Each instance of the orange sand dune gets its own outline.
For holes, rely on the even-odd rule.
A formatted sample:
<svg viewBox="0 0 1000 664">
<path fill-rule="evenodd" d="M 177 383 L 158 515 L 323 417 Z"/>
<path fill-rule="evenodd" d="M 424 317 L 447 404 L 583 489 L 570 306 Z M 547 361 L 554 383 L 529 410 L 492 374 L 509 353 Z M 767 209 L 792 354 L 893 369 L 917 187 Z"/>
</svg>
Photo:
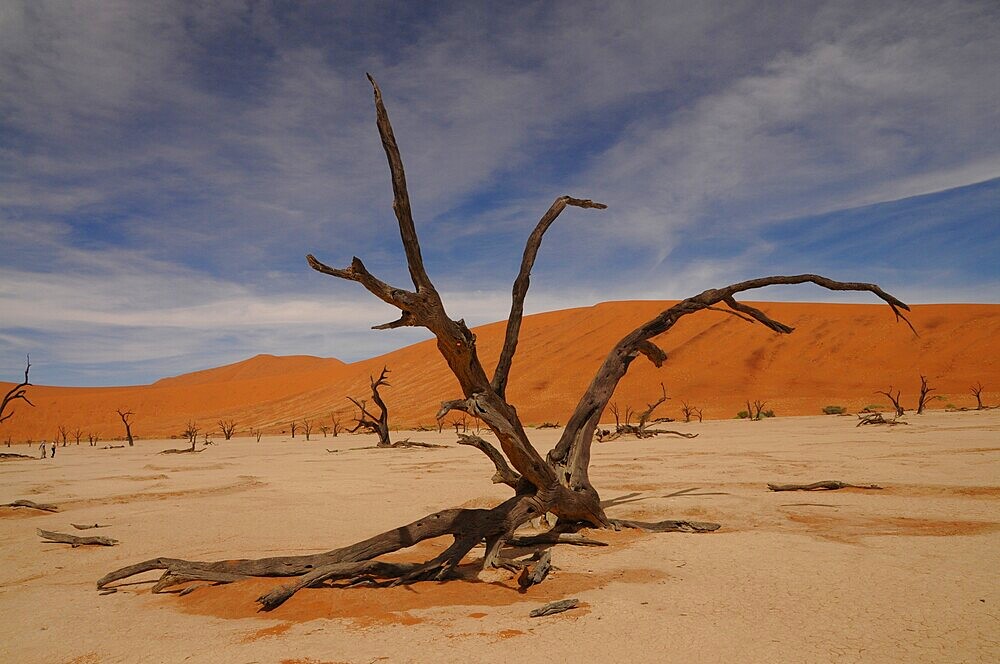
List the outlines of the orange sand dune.
<svg viewBox="0 0 1000 664">
<path fill-rule="evenodd" d="M 1000 394 L 1000 362 L 997 351 L 1000 334 L 1000 305 L 917 305 L 911 314 L 917 337 L 884 306 L 871 304 L 759 303 L 770 316 L 797 328 L 792 335 L 781 335 L 721 313 L 707 312 L 687 317 L 657 341 L 671 358 L 660 370 L 640 358 L 620 386 L 615 401 L 639 409 L 659 395 L 661 381 L 672 398 L 656 414 L 678 418 L 682 399 L 703 408 L 706 419 L 732 418 L 746 400 L 764 399 L 778 416 L 816 414 L 827 404 L 859 409 L 869 404 L 889 405 L 886 398 L 873 393 L 892 385 L 901 390 L 904 407 L 915 408 L 920 374 L 925 374 L 942 399 L 932 403 L 933 408 L 974 406 L 969 385 L 982 381 L 988 402 L 996 403 Z M 352 365 L 326 358 L 258 356 L 239 363 L 161 380 L 146 386 L 98 388 L 31 387 L 35 409 L 18 405 L 15 416 L 0 427 L 0 439 L 19 441 L 55 437 L 58 426 L 101 434 L 102 440 L 123 435 L 115 408 L 135 411 L 134 432 L 141 438 L 177 435 L 191 419 L 205 429 L 215 428 L 218 419 L 236 419 L 242 435 L 252 425 L 275 433 L 288 430 L 289 421 L 308 419 L 328 424 L 333 411 L 349 422 L 351 408 L 345 396 L 367 397 L 369 375 L 389 366 L 391 387 L 384 390 L 393 426 L 431 425 L 440 401 L 460 396 L 457 384 L 430 340 Z M 655 301 L 607 303 L 525 317 L 508 395 L 526 424 L 565 421 L 609 349 L 619 338 L 672 303 Z M 502 322 L 476 328 L 480 353 L 488 370 L 495 364 L 505 327 Z"/>
</svg>

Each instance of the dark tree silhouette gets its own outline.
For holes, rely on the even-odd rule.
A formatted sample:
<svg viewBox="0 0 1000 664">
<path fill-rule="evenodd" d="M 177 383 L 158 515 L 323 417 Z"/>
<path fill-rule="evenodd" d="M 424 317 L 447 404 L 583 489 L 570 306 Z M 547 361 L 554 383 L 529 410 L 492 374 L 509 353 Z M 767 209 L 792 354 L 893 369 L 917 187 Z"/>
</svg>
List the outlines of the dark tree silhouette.
<svg viewBox="0 0 1000 664">
<path fill-rule="evenodd" d="M 982 398 L 983 387 L 981 382 L 977 382 L 977 384 L 970 387 L 970 390 L 973 396 L 976 398 L 977 404 L 976 410 L 982 410 L 986 407 L 983 405 Z"/>
<path fill-rule="evenodd" d="M 481 564 L 486 568 L 518 565 L 502 556 L 505 545 L 521 542 L 513 534 L 520 525 L 551 512 L 558 518 L 557 530 L 547 534 L 546 543 L 558 542 L 567 532 L 580 527 L 611 528 L 631 527 L 659 531 L 703 532 L 717 529 L 719 525 L 685 521 L 649 523 L 616 519 L 606 514 L 598 492 L 589 479 L 592 443 L 599 419 L 621 379 L 637 356 L 644 355 L 660 367 L 667 355 L 651 341 L 671 329 L 680 318 L 720 304 L 779 333 L 791 333 L 792 328 L 735 299 L 741 293 L 770 285 L 812 283 L 831 290 L 871 292 L 887 303 L 899 319 L 906 305 L 874 284 L 835 281 L 818 275 L 770 276 L 710 289 L 675 304 L 623 337 L 610 351 L 578 403 L 554 448 L 543 457 L 530 442 L 515 408 L 506 399 L 506 389 L 516 350 L 529 277 L 543 234 L 567 206 L 603 210 L 601 203 L 564 196 L 556 199 L 529 237 L 513 292 L 505 339 L 492 378 L 478 356 L 475 336 L 463 321 L 450 318 L 425 268 L 411 212 L 402 162 L 378 86 L 373 81 L 378 127 L 391 172 L 396 215 L 413 289 L 390 285 L 370 273 L 360 259 L 354 258 L 348 268 L 331 268 L 310 255 L 306 258 L 313 269 L 331 276 L 360 283 L 375 296 L 402 311 L 399 319 L 374 328 L 391 329 L 406 326 L 426 327 L 436 338 L 438 349 L 462 389 L 462 397 L 442 404 L 438 419 L 454 409 L 480 417 L 496 437 L 500 450 L 482 440 L 479 446 L 500 470 L 500 461 L 518 475 L 510 484 L 514 495 L 490 509 L 468 508 L 445 509 L 358 542 L 323 553 L 247 560 L 200 562 L 158 557 L 113 571 L 97 582 L 99 588 L 150 570 L 164 570 L 154 592 L 196 579 L 224 583 L 255 576 L 297 577 L 257 599 L 264 610 L 275 608 L 301 589 L 333 580 L 395 584 L 449 578 L 458 564 L 479 544 L 486 543 Z M 446 534 L 454 540 L 440 555 L 420 564 L 377 559 L 385 555 Z"/>
<path fill-rule="evenodd" d="M 220 420 L 218 422 L 220 429 L 224 436 L 225 440 L 230 441 L 236 429 L 237 424 L 235 420 Z"/>
<path fill-rule="evenodd" d="M 916 413 L 919 415 L 923 413 L 929 401 L 940 398 L 939 396 L 929 397 L 930 392 L 934 391 L 937 388 L 929 387 L 926 376 L 920 374 L 920 379 L 921 383 L 918 400 L 918 405 Z"/>
<path fill-rule="evenodd" d="M 21 400 L 31 406 L 35 406 L 27 397 L 27 392 L 26 388 L 32 385 L 29 381 L 30 361 L 30 356 L 28 356 L 26 362 L 23 381 L 10 389 L 6 394 L 0 404 L 0 423 L 6 421 L 12 417 L 14 413 L 12 409 L 12 405 L 14 401 Z"/>
<path fill-rule="evenodd" d="M 118 409 L 116 411 L 121 419 L 125 427 L 127 441 L 130 447 L 134 445 L 133 435 L 131 429 L 131 420 L 134 415 L 133 411 L 125 411 Z"/>
<path fill-rule="evenodd" d="M 352 434 L 362 430 L 377 435 L 378 439 L 377 447 L 391 447 L 388 419 L 388 409 L 379 392 L 380 387 L 390 386 L 387 380 L 388 369 L 384 366 L 377 380 L 370 376 L 370 386 L 372 394 L 372 400 L 379 409 L 378 415 L 373 414 L 367 407 L 367 401 L 348 397 L 351 402 L 358 408 L 359 412 L 355 419 L 356 425 L 348 431 Z"/>
<path fill-rule="evenodd" d="M 905 410 L 900 403 L 900 392 L 898 389 L 895 395 L 891 394 L 894 387 L 890 386 L 887 391 L 877 391 L 874 393 L 884 395 L 890 400 L 894 408 L 895 414 L 897 417 L 905 414 Z"/>
</svg>

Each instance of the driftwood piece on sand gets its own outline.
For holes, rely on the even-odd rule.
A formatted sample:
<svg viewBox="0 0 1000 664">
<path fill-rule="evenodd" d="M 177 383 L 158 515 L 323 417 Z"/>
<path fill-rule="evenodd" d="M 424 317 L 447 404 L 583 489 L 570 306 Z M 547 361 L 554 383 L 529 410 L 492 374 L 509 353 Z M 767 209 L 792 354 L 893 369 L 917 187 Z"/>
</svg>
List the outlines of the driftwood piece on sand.
<svg viewBox="0 0 1000 664">
<path fill-rule="evenodd" d="M 0 459 L 9 459 L 13 460 L 18 459 L 37 459 L 38 457 L 16 453 L 0 453 Z"/>
<path fill-rule="evenodd" d="M 22 507 L 44 511 L 51 512 L 58 512 L 59 508 L 55 505 L 49 504 L 39 504 L 29 500 L 20 499 L 0 506 L 5 507 L 11 507 L 13 508 Z"/>
<path fill-rule="evenodd" d="M 555 601 L 533 610 L 529 614 L 530 617 L 539 617 L 551 615 L 559 613 L 578 607 L 580 602 L 577 598 Z"/>
<path fill-rule="evenodd" d="M 551 551 L 547 550 L 536 561 L 531 563 L 522 570 L 518 580 L 518 582 L 521 592 L 524 592 L 533 585 L 541 583 L 546 577 L 552 569 L 551 558 Z"/>
<path fill-rule="evenodd" d="M 507 544 L 514 547 L 526 547 L 538 545 L 557 544 L 567 544 L 579 546 L 598 546 L 596 547 L 609 546 L 606 542 L 588 538 L 581 534 L 577 533 L 563 533 L 550 531 L 536 535 L 524 536 L 515 536 L 509 539 Z"/>
<path fill-rule="evenodd" d="M 809 484 L 778 484 L 768 483 L 769 490 L 777 492 L 782 491 L 803 491 L 826 490 L 837 490 L 847 488 L 853 488 L 871 490 L 881 490 L 883 487 L 874 484 L 866 485 L 858 485 L 846 483 L 839 481 L 820 481 Z"/>
<path fill-rule="evenodd" d="M 644 531 L 661 533 L 666 532 L 686 532 L 690 533 L 707 532 L 712 532 L 721 528 L 720 524 L 709 522 L 678 520 L 666 520 L 658 522 L 647 522 L 617 519 L 611 519 L 610 522 L 615 529 L 626 528 L 644 530 Z"/>
<path fill-rule="evenodd" d="M 118 544 L 118 540 L 97 536 L 89 536 L 83 537 L 62 533 L 37 529 L 37 534 L 45 540 L 49 542 L 70 544 L 73 548 L 83 545 L 90 545 L 113 546 Z"/>
<path fill-rule="evenodd" d="M 205 451 L 205 448 L 198 450 L 190 448 L 172 448 L 163 450 L 158 454 L 171 454 L 194 453 L 199 453 Z"/>
<path fill-rule="evenodd" d="M 109 524 L 97 524 L 97 523 L 90 525 L 79 524 L 71 523 L 70 525 L 76 529 L 81 530 L 109 527 Z"/>
</svg>

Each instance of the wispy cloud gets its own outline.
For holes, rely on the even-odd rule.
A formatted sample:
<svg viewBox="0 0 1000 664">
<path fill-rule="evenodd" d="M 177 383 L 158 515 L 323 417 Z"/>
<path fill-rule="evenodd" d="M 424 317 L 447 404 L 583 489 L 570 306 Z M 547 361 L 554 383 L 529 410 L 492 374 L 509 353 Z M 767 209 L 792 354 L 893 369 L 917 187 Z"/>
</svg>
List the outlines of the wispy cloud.
<svg viewBox="0 0 1000 664">
<path fill-rule="evenodd" d="M 534 311 L 625 297 L 679 297 L 728 280 L 805 264 L 884 275 L 889 287 L 950 300 L 982 298 L 997 278 L 988 268 L 955 268 L 974 234 L 983 246 L 995 247 L 999 204 L 990 193 L 959 188 L 1000 176 L 1000 70 L 1000 12 L 988 1 L 855 3 L 851 2 L 650 2 L 488 5 L 383 3 L 6 2 L 0 10 L 0 265 L 0 370 L 15 371 L 25 350 L 51 353 L 50 381 L 133 382 L 264 352 L 302 352 L 354 359 L 420 338 L 421 332 L 366 333 L 365 326 L 395 317 L 356 289 L 307 272 L 305 252 L 339 265 L 357 253 L 380 277 L 406 285 L 406 272 L 391 212 L 391 193 L 363 72 L 379 77 L 400 142 L 429 267 L 449 299 L 449 311 L 474 323 L 503 318 L 525 235 L 557 194 L 589 196 L 610 204 L 607 213 L 568 211 L 545 240 L 528 305 Z M 942 238 L 912 271 L 913 251 L 881 254 L 876 265 L 859 264 L 832 233 L 826 251 L 796 240 L 812 227 L 848 222 L 819 215 L 945 190 L 960 192 L 934 205 L 898 204 L 929 237 Z M 899 216 L 880 214 L 879 237 L 898 236 Z M 979 234 L 949 226 L 949 210 L 976 209 L 962 219 Z M 850 218 L 862 225 L 868 208 Z"/>
</svg>

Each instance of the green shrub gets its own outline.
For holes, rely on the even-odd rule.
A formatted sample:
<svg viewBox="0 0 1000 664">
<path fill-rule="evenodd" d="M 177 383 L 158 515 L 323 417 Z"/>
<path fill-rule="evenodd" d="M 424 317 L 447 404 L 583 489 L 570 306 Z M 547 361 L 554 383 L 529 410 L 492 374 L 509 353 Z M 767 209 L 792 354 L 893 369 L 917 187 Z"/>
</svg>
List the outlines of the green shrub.
<svg viewBox="0 0 1000 664">
<path fill-rule="evenodd" d="M 746 411 L 739 411 L 736 416 L 737 419 L 746 419 L 750 417 L 749 413 Z"/>
<path fill-rule="evenodd" d="M 841 406 L 832 405 L 828 405 L 822 408 L 824 414 L 829 415 L 840 415 L 845 413 L 846 409 Z"/>
<path fill-rule="evenodd" d="M 761 417 L 764 418 L 771 418 L 775 417 L 775 414 L 773 410 L 768 410 L 766 411 L 762 411 L 761 413 Z"/>
</svg>

